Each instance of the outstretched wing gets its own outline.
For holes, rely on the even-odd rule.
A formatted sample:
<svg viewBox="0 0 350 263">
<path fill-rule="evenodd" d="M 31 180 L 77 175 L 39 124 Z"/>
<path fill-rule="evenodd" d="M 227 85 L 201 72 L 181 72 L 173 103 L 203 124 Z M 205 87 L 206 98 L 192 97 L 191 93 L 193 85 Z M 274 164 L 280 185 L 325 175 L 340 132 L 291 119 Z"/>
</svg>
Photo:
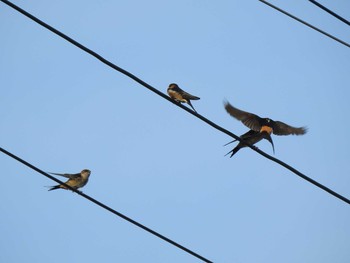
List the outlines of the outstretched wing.
<svg viewBox="0 0 350 263">
<path fill-rule="evenodd" d="M 81 176 L 81 175 L 80 173 L 74 174 L 70 174 L 66 173 L 66 174 L 55 173 L 51 173 L 49 174 L 57 175 L 71 179 L 75 179 Z"/>
<path fill-rule="evenodd" d="M 260 117 L 252 113 L 246 112 L 234 107 L 228 102 L 226 101 L 224 104 L 226 111 L 233 117 L 240 121 L 246 126 L 252 130 L 256 131 L 260 131 L 261 127 L 260 121 L 261 119 Z"/>
<path fill-rule="evenodd" d="M 302 135 L 306 133 L 307 131 L 308 130 L 304 127 L 300 127 L 296 128 L 282 122 L 278 121 L 277 121 L 274 123 L 273 132 L 275 135 Z"/>
</svg>

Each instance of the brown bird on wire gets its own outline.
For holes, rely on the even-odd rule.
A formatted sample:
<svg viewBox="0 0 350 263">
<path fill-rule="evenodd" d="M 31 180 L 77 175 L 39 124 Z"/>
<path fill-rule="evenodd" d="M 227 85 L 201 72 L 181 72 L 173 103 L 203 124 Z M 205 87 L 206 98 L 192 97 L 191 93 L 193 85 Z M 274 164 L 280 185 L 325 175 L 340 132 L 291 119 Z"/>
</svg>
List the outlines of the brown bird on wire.
<svg viewBox="0 0 350 263">
<path fill-rule="evenodd" d="M 198 100 L 201 98 L 192 95 L 186 92 L 180 88 L 179 87 L 177 84 L 173 83 L 171 84 L 170 84 L 167 90 L 168 95 L 173 99 L 178 102 L 182 103 L 186 103 L 190 105 L 193 110 L 197 113 L 191 103 L 191 100 Z"/>
<path fill-rule="evenodd" d="M 65 183 L 73 188 L 77 189 L 82 187 L 86 185 L 88 181 L 91 171 L 87 169 L 85 169 L 80 172 L 81 173 L 71 174 L 67 173 L 63 174 L 57 173 L 49 173 L 51 174 L 58 175 L 64 177 L 69 178 Z M 59 189 L 63 189 L 68 190 L 68 189 L 65 185 L 61 184 L 60 185 L 52 186 L 48 191 Z"/>
</svg>

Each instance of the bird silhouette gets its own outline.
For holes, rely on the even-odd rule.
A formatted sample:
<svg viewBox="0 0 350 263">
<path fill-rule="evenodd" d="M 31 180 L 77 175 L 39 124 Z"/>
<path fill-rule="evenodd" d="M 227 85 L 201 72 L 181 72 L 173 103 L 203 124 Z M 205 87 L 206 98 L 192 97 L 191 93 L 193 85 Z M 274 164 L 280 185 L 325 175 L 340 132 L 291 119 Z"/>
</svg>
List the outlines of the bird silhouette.
<svg viewBox="0 0 350 263">
<path fill-rule="evenodd" d="M 258 132 L 253 130 L 249 130 L 249 131 L 239 137 L 245 142 L 239 142 L 239 144 L 224 156 L 231 154 L 230 157 L 230 158 L 241 149 L 248 146 L 245 143 L 252 145 L 253 145 L 260 141 L 260 140 L 264 139 L 268 140 L 271 144 L 274 152 L 274 145 L 271 137 L 270 134 L 265 131 L 261 132 Z M 225 146 L 233 142 L 237 141 L 238 140 L 234 140 L 224 145 Z"/>
<path fill-rule="evenodd" d="M 252 130 L 259 132 L 265 131 L 271 134 L 272 133 L 276 135 L 304 135 L 308 130 L 304 127 L 293 127 L 283 122 L 279 121 L 275 121 L 269 118 L 262 118 L 255 114 L 244 111 L 241 110 L 232 106 L 229 102 L 225 102 L 225 108 L 228 113 L 233 117 L 240 121 L 246 126 Z"/>
<path fill-rule="evenodd" d="M 252 145 L 258 142 L 263 139 L 267 139 L 272 145 L 274 152 L 274 145 L 270 134 L 281 135 L 304 135 L 307 131 L 306 127 L 294 127 L 280 121 L 275 121 L 269 118 L 262 118 L 255 114 L 241 110 L 233 106 L 228 102 L 224 102 L 224 106 L 227 112 L 233 117 L 240 121 L 251 130 L 239 137 L 246 142 Z M 231 157 L 239 150 L 247 145 L 241 142 L 232 150 L 227 154 L 231 153 Z"/>
</svg>

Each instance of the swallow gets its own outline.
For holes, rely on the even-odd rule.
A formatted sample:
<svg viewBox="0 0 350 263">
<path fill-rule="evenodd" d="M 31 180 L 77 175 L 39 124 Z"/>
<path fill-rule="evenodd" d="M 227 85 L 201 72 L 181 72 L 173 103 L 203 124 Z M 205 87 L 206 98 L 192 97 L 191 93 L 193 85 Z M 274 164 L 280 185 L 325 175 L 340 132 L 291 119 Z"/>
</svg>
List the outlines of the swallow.
<svg viewBox="0 0 350 263">
<path fill-rule="evenodd" d="M 266 139 L 272 144 L 274 152 L 274 147 L 272 139 L 270 135 L 272 134 L 279 135 L 304 135 L 307 131 L 306 127 L 294 127 L 280 121 L 275 121 L 269 118 L 262 118 L 255 114 L 244 111 L 241 110 L 232 106 L 229 102 L 225 102 L 224 105 L 227 112 L 233 117 L 240 121 L 251 130 L 246 133 L 240 137 L 248 143 L 252 145 L 256 143 L 262 139 Z M 240 143 L 231 152 L 231 157 L 240 149 L 246 145 Z"/>
<path fill-rule="evenodd" d="M 186 92 L 180 88 L 179 87 L 177 84 L 173 83 L 171 84 L 170 84 L 167 90 L 168 95 L 173 99 L 178 102 L 181 103 L 185 103 L 189 104 L 194 111 L 195 112 L 197 113 L 191 103 L 191 100 L 198 100 L 201 98 L 192 95 Z"/>
<path fill-rule="evenodd" d="M 81 188 L 87 184 L 91 171 L 87 169 L 85 169 L 80 172 L 81 173 L 71 174 L 67 174 L 69 173 L 64 174 L 54 173 L 50 173 L 50 174 L 62 176 L 68 178 L 70 178 L 64 183 L 75 189 Z M 59 185 L 53 186 L 47 191 L 55 190 L 61 188 L 67 190 L 69 190 L 65 185 L 61 184 Z"/>
<path fill-rule="evenodd" d="M 261 132 L 258 132 L 253 130 L 249 130 L 248 132 L 240 136 L 243 142 L 239 142 L 239 144 L 233 149 L 225 155 L 225 156 L 231 153 L 230 158 L 242 148 L 246 147 L 248 146 L 244 143 L 245 142 L 251 145 L 253 145 L 263 139 L 267 139 L 271 144 L 274 152 L 274 145 L 271 137 L 269 133 L 265 131 Z M 237 141 L 238 140 L 234 140 L 224 145 L 225 146 L 233 142 Z"/>
<path fill-rule="evenodd" d="M 276 135 L 304 135 L 307 131 L 306 127 L 300 127 L 296 128 L 289 125 L 280 121 L 275 121 L 269 118 L 262 118 L 252 113 L 246 112 L 232 106 L 229 102 L 225 102 L 225 108 L 228 113 L 233 117 L 240 121 L 246 126 L 252 130 L 257 132 L 261 132 L 265 131 L 270 134 L 272 133 Z"/>
</svg>

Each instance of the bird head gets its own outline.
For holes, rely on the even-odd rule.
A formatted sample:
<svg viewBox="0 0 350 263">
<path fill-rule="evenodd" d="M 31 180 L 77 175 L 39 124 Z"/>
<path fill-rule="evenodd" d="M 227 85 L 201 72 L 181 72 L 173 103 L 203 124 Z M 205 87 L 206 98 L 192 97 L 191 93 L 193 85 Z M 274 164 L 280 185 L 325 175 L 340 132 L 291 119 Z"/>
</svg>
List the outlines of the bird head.
<svg viewBox="0 0 350 263">
<path fill-rule="evenodd" d="M 84 176 L 89 177 L 91 173 L 91 171 L 87 169 L 85 169 L 81 171 L 81 175 L 86 175 Z"/>
</svg>

